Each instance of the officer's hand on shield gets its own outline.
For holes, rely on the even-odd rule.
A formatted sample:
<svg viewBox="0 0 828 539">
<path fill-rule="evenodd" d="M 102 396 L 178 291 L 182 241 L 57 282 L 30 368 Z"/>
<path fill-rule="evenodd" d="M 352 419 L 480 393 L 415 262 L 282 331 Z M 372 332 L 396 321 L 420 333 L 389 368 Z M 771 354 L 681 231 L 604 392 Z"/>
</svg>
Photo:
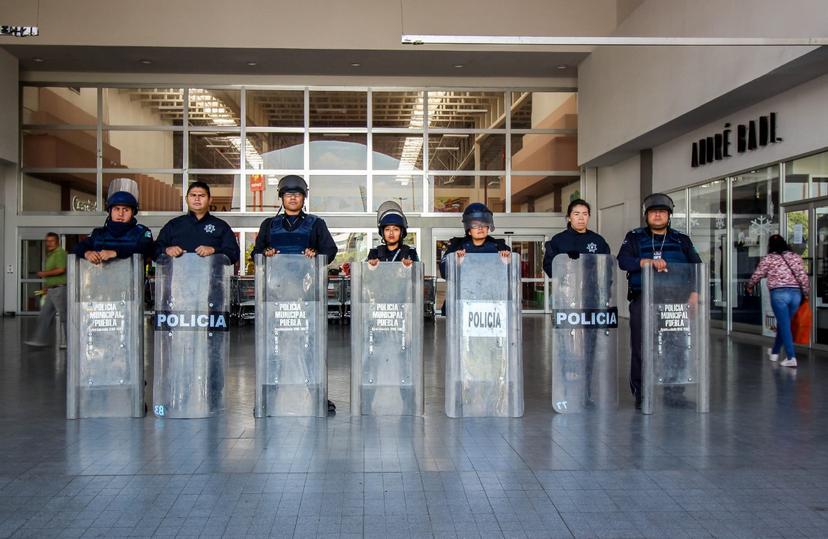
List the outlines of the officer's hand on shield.
<svg viewBox="0 0 828 539">
<path fill-rule="evenodd" d="M 407 257 L 402 260 L 403 265 L 408 268 L 412 266 L 413 262 L 410 258 Z"/>
<path fill-rule="evenodd" d="M 165 249 L 165 254 L 171 257 L 177 257 L 181 256 L 185 252 L 181 247 L 177 246 L 170 246 Z"/>
<path fill-rule="evenodd" d="M 267 257 L 271 257 L 277 254 L 278 252 L 277 250 L 271 247 L 272 248 L 269 248 L 265 249 L 263 254 Z"/>
<path fill-rule="evenodd" d="M 579 259 L 580 257 L 580 253 L 577 251 L 573 251 L 575 250 L 571 251 L 568 251 L 567 254 L 570 259 Z"/>
<path fill-rule="evenodd" d="M 695 313 L 698 306 L 699 299 L 699 295 L 697 292 L 693 292 L 689 295 L 688 300 L 689 308 L 691 313 Z"/>
<path fill-rule="evenodd" d="M 305 257 L 311 258 L 315 257 L 317 253 L 315 249 L 310 248 L 306 248 L 303 253 Z"/>
<path fill-rule="evenodd" d="M 113 250 L 103 250 L 98 253 L 102 261 L 105 261 L 113 259 L 117 257 L 117 252 Z"/>
<path fill-rule="evenodd" d="M 462 263 L 463 260 L 466 253 L 465 249 L 460 249 L 456 251 L 455 250 L 455 255 L 458 264 Z"/>
<path fill-rule="evenodd" d="M 196 247 L 195 251 L 199 256 L 204 257 L 212 255 L 216 252 L 215 248 L 208 246 L 202 246 L 204 245 Z"/>
<path fill-rule="evenodd" d="M 369 266 L 372 267 L 377 267 L 379 263 L 379 259 L 377 258 L 373 259 L 371 259 L 367 261 Z"/>
<path fill-rule="evenodd" d="M 101 263 L 102 259 L 99 253 L 91 250 L 84 253 L 84 258 L 91 263 L 96 265 Z"/>
<path fill-rule="evenodd" d="M 501 263 L 502 261 L 505 265 L 509 263 L 511 259 L 511 251 L 507 250 L 498 251 L 501 258 Z"/>
</svg>

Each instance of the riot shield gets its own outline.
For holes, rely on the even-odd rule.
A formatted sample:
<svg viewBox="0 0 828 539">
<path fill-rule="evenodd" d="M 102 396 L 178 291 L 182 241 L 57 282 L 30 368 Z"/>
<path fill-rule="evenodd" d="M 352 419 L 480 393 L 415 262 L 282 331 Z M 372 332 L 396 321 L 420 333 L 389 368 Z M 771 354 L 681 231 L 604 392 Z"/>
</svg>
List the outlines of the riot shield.
<svg viewBox="0 0 828 539">
<path fill-rule="evenodd" d="M 521 333 L 520 260 L 516 253 L 505 259 L 498 254 L 468 254 L 461 258 L 451 253 L 447 262 L 447 359 L 445 375 L 445 400 L 446 414 L 450 417 L 519 417 L 523 415 L 524 401 L 521 350 Z"/>
<path fill-rule="evenodd" d="M 142 417 L 144 412 L 143 347 L 143 297 L 144 263 L 140 254 L 128 259 L 117 259 L 96 265 L 70 254 L 67 267 L 67 418 L 108 417 Z"/>
<path fill-rule="evenodd" d="M 286 255 L 280 254 L 272 257 L 256 256 L 256 392 L 255 417 L 276 416 L 310 416 L 325 417 L 327 413 L 327 370 L 326 366 L 327 336 L 327 256 L 310 258 L 300 255 Z"/>
<path fill-rule="evenodd" d="M 668 263 L 667 270 L 662 272 L 655 271 L 650 265 L 642 269 L 642 380 L 643 392 L 642 412 L 649 415 L 657 408 L 694 408 L 701 413 L 709 412 L 709 347 L 708 332 L 709 308 L 707 295 L 708 285 L 705 266 L 701 264 Z"/>
<path fill-rule="evenodd" d="M 153 390 L 154 412 L 157 417 L 184 418 L 202 418 L 221 414 L 225 408 L 224 394 L 226 369 L 229 351 L 230 277 L 233 269 L 225 255 L 200 256 L 194 253 L 187 253 L 174 259 L 163 254 L 157 262 L 155 286 L 154 345 L 154 385 Z"/>
<path fill-rule="evenodd" d="M 416 262 L 409 268 L 398 262 L 380 262 L 374 267 L 365 262 L 352 264 L 351 331 L 351 415 L 423 415 L 423 391 L 422 346 L 423 332 L 423 278 L 422 263 Z"/>
<path fill-rule="evenodd" d="M 615 259 L 610 255 L 583 254 L 575 260 L 562 253 L 553 259 L 549 308 L 552 314 L 552 408 L 559 413 L 571 413 L 596 408 L 610 409 L 618 407 L 617 329 L 618 317 L 615 295 Z"/>
</svg>

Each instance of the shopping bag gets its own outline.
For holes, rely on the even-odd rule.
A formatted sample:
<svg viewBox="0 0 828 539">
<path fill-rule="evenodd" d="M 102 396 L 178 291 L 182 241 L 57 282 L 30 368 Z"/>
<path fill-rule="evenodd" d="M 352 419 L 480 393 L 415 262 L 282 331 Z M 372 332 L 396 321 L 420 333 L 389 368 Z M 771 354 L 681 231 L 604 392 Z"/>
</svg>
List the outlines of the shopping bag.
<svg viewBox="0 0 828 539">
<path fill-rule="evenodd" d="M 811 314 L 811 310 L 808 299 L 804 298 L 793 317 L 791 323 L 791 328 L 794 342 L 797 344 L 810 344 L 810 338 L 812 322 Z"/>
</svg>

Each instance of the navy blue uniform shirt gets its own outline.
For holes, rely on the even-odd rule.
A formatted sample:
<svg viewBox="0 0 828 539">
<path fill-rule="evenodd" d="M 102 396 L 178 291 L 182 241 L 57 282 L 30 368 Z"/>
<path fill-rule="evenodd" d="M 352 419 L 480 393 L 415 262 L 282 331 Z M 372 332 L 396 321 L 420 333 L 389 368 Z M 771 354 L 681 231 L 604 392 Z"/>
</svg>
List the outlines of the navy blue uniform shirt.
<svg viewBox="0 0 828 539">
<path fill-rule="evenodd" d="M 566 254 L 572 252 L 576 252 L 580 254 L 611 254 L 610 247 L 602 236 L 589 230 L 579 233 L 570 227 L 554 236 L 544 245 L 544 251 L 543 268 L 547 276 L 552 277 L 551 272 L 553 260 L 559 254 Z"/>
<path fill-rule="evenodd" d="M 307 248 L 314 249 L 318 254 L 327 256 L 328 263 L 333 261 L 338 251 L 336 244 L 331 235 L 324 220 L 316 216 L 301 212 L 296 216 L 290 216 L 283 214 L 265 219 L 261 224 L 251 257 L 262 253 L 270 247 L 287 254 L 300 254 Z M 285 238 L 284 234 L 293 234 L 297 235 L 297 241 L 290 242 L 290 248 L 286 245 L 280 245 L 280 237 Z M 274 231 L 274 224 L 278 224 L 278 231 Z M 273 222 L 278 219 L 277 223 Z"/>
<path fill-rule="evenodd" d="M 470 235 L 462 237 L 456 237 L 451 239 L 448 247 L 441 257 L 440 264 L 440 268 L 441 276 L 445 279 L 447 271 L 447 255 L 460 250 L 465 250 L 467 254 L 493 253 L 497 253 L 501 251 L 512 251 L 503 240 L 487 236 L 483 244 L 479 246 L 475 246 Z"/>
<path fill-rule="evenodd" d="M 670 228 L 667 229 L 666 234 L 653 234 L 648 227 L 641 227 L 627 233 L 617 256 L 618 263 L 621 270 L 626 271 L 630 291 L 633 295 L 641 292 L 642 283 L 641 268 L 640 263 L 641 259 L 654 259 L 654 252 L 661 251 L 661 258 L 666 261 L 669 269 L 669 263 L 698 263 L 702 262 L 689 237 Z"/>
<path fill-rule="evenodd" d="M 407 258 L 414 262 L 419 261 L 418 255 L 415 248 L 413 248 L 407 245 L 402 245 L 393 251 L 388 248 L 387 245 L 379 245 L 379 246 L 370 250 L 366 260 L 370 261 L 371 260 L 377 259 L 381 262 L 400 262 Z"/>
<path fill-rule="evenodd" d="M 165 253 L 166 247 L 177 246 L 188 252 L 194 253 L 197 247 L 202 246 L 214 247 L 216 254 L 225 254 L 229 259 L 231 264 L 238 262 L 240 255 L 239 245 L 231 228 L 227 222 L 208 213 L 199 220 L 191 211 L 186 214 L 172 219 L 163 227 L 158 237 L 155 252 L 155 258 Z"/>
<path fill-rule="evenodd" d="M 129 223 L 117 223 L 108 219 L 103 227 L 95 228 L 87 238 L 79 242 L 73 251 L 79 258 L 83 258 L 86 252 L 91 251 L 114 250 L 118 258 L 128 258 L 135 254 L 141 254 L 146 258 L 153 257 L 155 246 L 150 228 L 140 224 L 133 218 Z"/>
</svg>

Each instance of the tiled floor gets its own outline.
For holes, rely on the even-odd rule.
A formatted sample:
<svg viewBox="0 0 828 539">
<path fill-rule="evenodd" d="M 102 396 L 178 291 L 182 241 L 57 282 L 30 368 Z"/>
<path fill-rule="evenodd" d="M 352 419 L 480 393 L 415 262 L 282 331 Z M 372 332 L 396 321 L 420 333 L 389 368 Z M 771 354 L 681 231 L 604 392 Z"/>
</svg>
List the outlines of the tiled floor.
<svg viewBox="0 0 828 539">
<path fill-rule="evenodd" d="M 349 355 L 347 327 L 330 326 L 330 394 L 340 412 L 329 419 L 274 418 L 256 421 L 252 416 L 254 374 L 251 326 L 234 331 L 227 415 L 213 420 L 65 420 L 65 365 L 55 363 L 52 352 L 22 350 L 21 332 L 31 327 L 32 319 L 1 319 L 2 355 L 0 362 L 0 537 L 174 536 L 615 537 L 828 537 L 828 364 L 825 357 L 802 355 L 798 371 L 773 366 L 757 344 L 739 343 L 714 335 L 711 414 L 702 416 L 685 409 L 646 417 L 635 413 L 626 392 L 618 412 L 560 416 L 550 411 L 548 341 L 542 317 L 525 319 L 526 415 L 520 419 L 449 420 L 443 413 L 442 356 L 445 326 L 440 322 L 426 331 L 426 416 L 422 418 L 351 418 L 348 408 Z"/>
</svg>

